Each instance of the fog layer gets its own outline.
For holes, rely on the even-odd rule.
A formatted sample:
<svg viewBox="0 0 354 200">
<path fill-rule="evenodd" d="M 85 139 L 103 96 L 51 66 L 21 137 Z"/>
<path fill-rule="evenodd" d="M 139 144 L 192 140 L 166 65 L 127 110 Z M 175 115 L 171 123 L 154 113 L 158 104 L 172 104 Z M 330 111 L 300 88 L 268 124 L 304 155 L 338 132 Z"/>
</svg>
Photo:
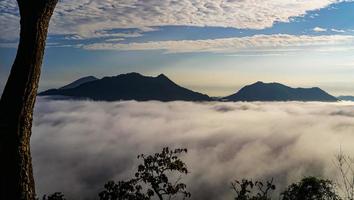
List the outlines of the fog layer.
<svg viewBox="0 0 354 200">
<path fill-rule="evenodd" d="M 192 194 L 192 199 L 216 200 L 221 199 L 231 199 L 230 181 L 237 178 L 267 179 L 274 177 L 280 188 L 307 175 L 313 175 L 336 179 L 337 174 L 333 161 L 340 148 L 347 153 L 354 152 L 354 103 L 302 103 L 298 102 L 278 103 L 207 103 L 173 102 L 168 103 L 127 101 L 123 102 L 94 102 L 88 101 L 52 100 L 39 98 L 36 105 L 32 141 L 32 150 L 37 191 L 39 195 L 61 191 L 70 199 L 97 199 L 97 194 L 108 180 L 120 180 L 132 177 L 137 164 L 136 155 L 140 153 L 153 153 L 161 150 L 164 146 L 189 148 L 188 154 L 182 158 L 187 163 L 190 173 L 184 180 Z"/>
</svg>

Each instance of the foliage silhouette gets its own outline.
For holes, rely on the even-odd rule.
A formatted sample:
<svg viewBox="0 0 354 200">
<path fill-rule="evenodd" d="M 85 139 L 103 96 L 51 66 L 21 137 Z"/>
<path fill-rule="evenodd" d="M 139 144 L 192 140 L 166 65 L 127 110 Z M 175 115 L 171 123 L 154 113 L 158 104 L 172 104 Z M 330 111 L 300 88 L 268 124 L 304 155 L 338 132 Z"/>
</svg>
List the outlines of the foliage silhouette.
<svg viewBox="0 0 354 200">
<path fill-rule="evenodd" d="M 115 181 L 110 181 L 104 185 L 105 190 L 100 193 L 99 194 L 100 200 L 139 200 L 148 200 L 153 195 L 152 191 L 148 189 L 146 193 L 146 194 L 142 192 L 143 187 L 139 184 L 137 179 L 131 179 L 133 180 L 125 181 L 120 181 L 117 183 L 113 182 Z"/>
<path fill-rule="evenodd" d="M 272 191 L 276 189 L 275 185 L 273 183 L 273 178 L 271 181 L 267 181 L 265 184 L 261 181 L 257 181 L 253 182 L 252 180 L 243 179 L 240 181 L 236 180 L 232 182 L 231 183 L 231 187 L 232 189 L 236 194 L 235 200 L 268 200 L 272 199 L 269 196 L 271 192 Z"/>
<path fill-rule="evenodd" d="M 289 186 L 281 195 L 282 196 L 282 200 L 339 200 L 341 199 L 337 193 L 336 194 L 336 189 L 334 184 L 329 180 L 320 179 L 315 177 L 307 177 L 303 179 L 298 183 L 294 183 Z"/>
<path fill-rule="evenodd" d="M 187 153 L 187 149 L 175 149 L 171 150 L 166 146 L 161 152 L 150 155 L 141 154 L 137 158 L 142 160 L 138 167 L 134 177 L 126 181 L 121 181 L 117 182 L 111 181 L 107 182 L 104 186 L 104 190 L 98 194 L 100 200 L 147 200 L 156 199 L 160 200 L 183 199 L 191 198 L 191 193 L 186 190 L 186 184 L 180 182 L 183 176 L 189 173 L 186 165 L 179 157 L 182 153 Z M 285 200 L 342 200 L 337 191 L 336 185 L 331 180 L 314 177 L 305 177 L 300 181 L 289 186 L 276 199 L 272 193 L 277 189 L 272 179 L 265 182 L 259 181 L 255 181 L 244 179 L 231 181 L 231 188 L 235 195 L 234 200 L 270 200 L 274 199 Z M 55 193 L 47 197 L 45 195 L 42 200 L 65 200 L 63 193 Z M 344 162 L 342 157 L 338 157 L 338 162 Z M 343 199 L 351 200 L 347 195 Z"/>
<path fill-rule="evenodd" d="M 171 150 L 167 147 L 164 147 L 161 153 L 156 153 L 153 155 L 146 155 L 142 154 L 138 156 L 138 159 L 142 159 L 143 163 L 139 165 L 135 177 L 127 181 L 120 181 L 117 183 L 111 181 L 104 185 L 105 190 L 99 193 L 100 200 L 148 200 L 156 195 L 159 200 L 176 198 L 178 196 L 184 199 L 192 197 L 191 195 L 186 189 L 186 184 L 180 182 L 181 178 L 181 174 L 187 174 L 188 172 L 186 165 L 179 157 L 180 154 L 187 153 L 187 149 L 177 149 Z M 177 172 L 180 175 L 172 182 L 173 177 L 169 177 L 173 172 Z"/>
<path fill-rule="evenodd" d="M 53 193 L 54 194 L 48 196 L 44 195 L 42 199 L 43 200 L 66 200 L 63 194 L 59 192 L 57 192 Z"/>
</svg>

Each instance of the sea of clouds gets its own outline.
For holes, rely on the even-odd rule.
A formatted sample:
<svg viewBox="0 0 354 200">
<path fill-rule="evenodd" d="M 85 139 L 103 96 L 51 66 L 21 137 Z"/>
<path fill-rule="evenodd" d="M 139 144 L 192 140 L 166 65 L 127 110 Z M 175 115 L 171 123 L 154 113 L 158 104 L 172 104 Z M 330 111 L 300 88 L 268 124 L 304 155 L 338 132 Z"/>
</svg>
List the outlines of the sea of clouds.
<svg viewBox="0 0 354 200">
<path fill-rule="evenodd" d="M 232 199 L 232 192 L 230 188 L 230 180 L 244 178 L 261 179 L 265 180 L 274 177 L 279 189 L 307 175 L 320 176 L 336 180 L 338 173 L 334 164 L 335 156 L 340 150 L 348 154 L 354 153 L 354 104 L 345 102 L 333 103 L 297 102 L 269 103 L 234 103 L 218 102 L 208 103 L 174 102 L 165 103 L 153 101 L 147 102 L 124 101 L 120 102 L 103 102 L 38 99 L 36 105 L 32 141 L 32 152 L 37 190 L 39 195 L 61 191 L 70 199 L 97 199 L 97 194 L 108 180 L 122 180 L 132 177 L 138 163 L 136 156 L 140 153 L 152 153 L 160 151 L 163 146 L 188 148 L 188 154 L 182 157 L 191 172 L 183 179 L 192 195 L 192 199 L 215 200 Z"/>
</svg>

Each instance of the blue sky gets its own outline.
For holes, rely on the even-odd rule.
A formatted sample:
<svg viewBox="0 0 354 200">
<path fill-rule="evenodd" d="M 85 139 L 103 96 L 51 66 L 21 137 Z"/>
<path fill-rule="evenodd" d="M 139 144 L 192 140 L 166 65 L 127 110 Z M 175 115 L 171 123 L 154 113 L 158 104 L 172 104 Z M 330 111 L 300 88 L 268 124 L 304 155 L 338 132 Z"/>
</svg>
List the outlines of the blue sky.
<svg viewBox="0 0 354 200">
<path fill-rule="evenodd" d="M 354 2 L 339 0 L 286 0 L 282 1 L 270 0 L 239 1 L 229 0 L 179 1 L 169 0 L 161 1 L 153 0 L 149 1 L 133 0 L 111 2 L 107 0 L 84 0 L 74 1 L 63 0 L 59 2 L 51 23 L 40 85 L 40 90 L 60 86 L 77 78 L 88 75 L 94 75 L 98 77 L 108 76 L 135 71 L 147 75 L 156 75 L 164 73 L 180 85 L 211 95 L 229 95 L 243 86 L 259 80 L 267 82 L 280 82 L 295 87 L 307 87 L 318 86 L 335 95 L 345 94 L 354 95 Z M 0 0 L 0 7 L 0 49 L 0 87 L 3 87 L 16 52 L 18 29 L 18 12 L 15 0 Z"/>
</svg>

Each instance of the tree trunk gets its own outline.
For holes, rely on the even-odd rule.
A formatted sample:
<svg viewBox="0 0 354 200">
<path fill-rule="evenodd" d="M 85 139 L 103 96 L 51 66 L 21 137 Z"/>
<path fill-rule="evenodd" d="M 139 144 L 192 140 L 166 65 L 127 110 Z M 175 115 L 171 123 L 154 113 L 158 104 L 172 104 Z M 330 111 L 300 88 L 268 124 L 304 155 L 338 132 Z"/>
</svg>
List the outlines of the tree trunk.
<svg viewBox="0 0 354 200">
<path fill-rule="evenodd" d="M 33 110 L 36 97 L 42 62 L 49 23 L 51 17 L 58 0 L 17 0 L 20 12 L 20 39 L 16 57 L 0 101 L 0 156 L 1 160 L 0 167 L 0 199 L 9 200 L 35 200 L 35 186 L 33 177 L 30 150 L 30 138 L 31 134 Z"/>
</svg>

